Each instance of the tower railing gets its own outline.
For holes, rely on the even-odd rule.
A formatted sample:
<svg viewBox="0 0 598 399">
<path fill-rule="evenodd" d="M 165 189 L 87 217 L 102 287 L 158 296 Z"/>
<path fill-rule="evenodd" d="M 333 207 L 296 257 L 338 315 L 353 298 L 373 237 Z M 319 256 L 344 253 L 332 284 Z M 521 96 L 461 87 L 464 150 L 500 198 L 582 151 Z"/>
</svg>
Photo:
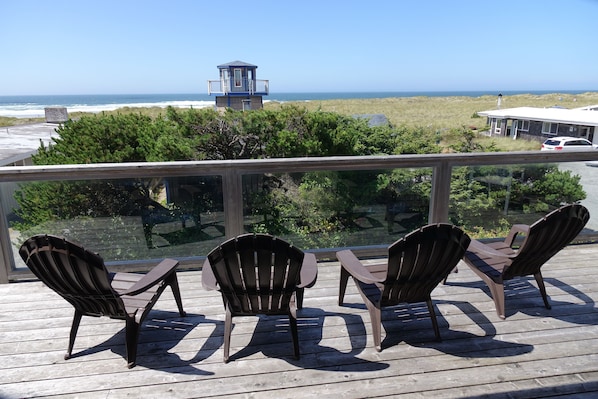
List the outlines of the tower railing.
<svg viewBox="0 0 598 399">
<path fill-rule="evenodd" d="M 269 95 L 269 80 L 261 80 L 257 79 L 252 82 L 245 80 L 243 86 L 237 90 L 231 90 L 230 80 L 208 80 L 208 94 L 210 95 L 214 94 L 229 95 Z M 247 90 L 243 90 L 243 88 L 247 88 Z"/>
</svg>

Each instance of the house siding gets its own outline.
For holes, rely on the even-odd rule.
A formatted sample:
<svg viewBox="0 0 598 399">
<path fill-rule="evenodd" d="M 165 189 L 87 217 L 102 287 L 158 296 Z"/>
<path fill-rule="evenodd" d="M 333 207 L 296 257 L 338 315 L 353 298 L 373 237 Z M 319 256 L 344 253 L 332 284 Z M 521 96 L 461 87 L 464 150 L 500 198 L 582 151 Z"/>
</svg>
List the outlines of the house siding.
<svg viewBox="0 0 598 399">
<path fill-rule="evenodd" d="M 262 96 L 217 96 L 216 99 L 216 106 L 218 109 L 225 108 L 231 108 L 235 110 L 243 110 L 243 101 L 250 100 L 250 105 L 252 110 L 261 109 L 263 108 Z"/>
<path fill-rule="evenodd" d="M 530 121 L 528 132 L 519 130 L 517 132 L 517 137 L 525 139 L 543 142 L 546 138 L 551 137 L 562 136 L 581 137 L 579 133 L 583 130 L 578 125 L 566 124 L 558 124 L 557 133 L 553 135 L 542 133 L 543 121 Z M 588 137 L 592 141 L 596 127 L 589 127 Z"/>
</svg>

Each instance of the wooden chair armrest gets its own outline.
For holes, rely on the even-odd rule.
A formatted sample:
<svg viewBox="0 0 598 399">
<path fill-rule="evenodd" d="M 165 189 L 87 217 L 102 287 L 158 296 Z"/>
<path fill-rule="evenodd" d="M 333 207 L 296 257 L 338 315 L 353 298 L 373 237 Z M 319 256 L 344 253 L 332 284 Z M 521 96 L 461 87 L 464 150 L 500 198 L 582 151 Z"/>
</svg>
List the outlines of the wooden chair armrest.
<svg viewBox="0 0 598 399">
<path fill-rule="evenodd" d="M 202 285 L 204 289 L 209 290 L 219 290 L 218 285 L 210 263 L 207 257 L 203 264 L 202 269 Z"/>
<path fill-rule="evenodd" d="M 516 224 L 511 227 L 511 228 L 504 242 L 510 247 L 512 246 L 518 234 L 523 234 L 527 235 L 531 226 L 524 224 Z"/>
<path fill-rule="evenodd" d="M 317 260 L 315 254 L 311 253 L 305 253 L 300 275 L 301 282 L 298 288 L 309 288 L 313 286 L 316 282 L 318 269 L 317 266 Z"/>
<path fill-rule="evenodd" d="M 179 263 L 179 262 L 173 259 L 165 259 L 146 274 L 132 286 L 128 290 L 119 292 L 120 295 L 128 295 L 133 296 L 141 293 L 164 280 L 172 273 L 174 272 Z"/>
<path fill-rule="evenodd" d="M 471 253 L 489 256 L 503 258 L 512 258 L 518 255 L 517 253 L 511 254 L 506 254 L 491 247 L 477 240 L 472 239 L 466 251 Z"/>
<path fill-rule="evenodd" d="M 336 253 L 336 256 L 340 263 L 342 268 L 343 268 L 352 276 L 356 279 L 362 282 L 367 284 L 378 283 L 384 282 L 384 279 L 377 278 L 373 275 L 369 271 L 354 254 L 351 250 L 344 250 Z"/>
</svg>

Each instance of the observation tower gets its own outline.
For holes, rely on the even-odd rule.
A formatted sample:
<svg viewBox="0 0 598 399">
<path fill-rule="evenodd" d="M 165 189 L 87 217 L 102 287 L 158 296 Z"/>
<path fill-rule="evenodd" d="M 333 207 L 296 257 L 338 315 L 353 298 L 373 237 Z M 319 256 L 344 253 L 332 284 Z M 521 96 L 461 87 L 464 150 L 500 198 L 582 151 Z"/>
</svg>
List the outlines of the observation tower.
<svg viewBox="0 0 598 399">
<path fill-rule="evenodd" d="M 257 66 L 241 61 L 235 61 L 217 66 L 219 70 L 220 80 L 208 80 L 208 95 L 216 94 L 216 108 L 219 109 L 231 108 L 237 110 L 244 110 L 259 109 L 263 108 L 263 104 L 262 97 L 269 94 L 269 80 L 256 80 L 256 72 Z"/>
</svg>

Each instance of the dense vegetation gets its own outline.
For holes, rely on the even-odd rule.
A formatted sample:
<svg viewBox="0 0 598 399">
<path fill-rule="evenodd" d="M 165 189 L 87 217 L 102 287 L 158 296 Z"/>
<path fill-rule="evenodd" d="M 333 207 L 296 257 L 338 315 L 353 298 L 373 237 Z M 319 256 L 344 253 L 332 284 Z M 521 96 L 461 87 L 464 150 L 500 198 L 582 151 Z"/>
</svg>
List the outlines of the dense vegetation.
<svg viewBox="0 0 598 399">
<path fill-rule="evenodd" d="M 445 131 L 429 128 L 385 125 L 369 127 L 366 119 L 353 118 L 332 112 L 309 111 L 302 107 L 290 105 L 274 110 L 257 110 L 249 112 L 226 111 L 222 114 L 210 109 L 188 110 L 168 108 L 163 116 L 152 117 L 136 113 L 98 114 L 67 121 L 58 131 L 60 136 L 50 147 L 42 147 L 33 160 L 35 164 L 74 164 L 78 163 L 244 159 L 311 156 L 439 153 L 443 151 L 496 151 L 494 143 L 481 144 L 467 127 Z M 259 188 L 246 191 L 247 213 L 256 217 L 249 229 L 299 237 L 310 247 L 342 246 L 355 229 L 360 207 L 376 204 L 384 205 L 389 213 L 399 211 L 425 215 L 429 204 L 431 171 L 426 169 L 388 171 L 322 172 L 260 176 Z M 553 206 L 582 199 L 585 195 L 577 179 L 549 164 L 522 168 L 459 168 L 453 172 L 451 200 L 451 221 L 478 235 L 501 232 L 508 223 L 503 214 L 495 211 L 507 205 L 523 212 L 543 211 Z M 185 201 L 163 203 L 164 181 L 148 179 L 134 182 L 49 182 L 24 184 L 16 195 L 20 204 L 18 229 L 28 229 L 47 221 L 85 217 L 111 217 L 141 214 L 147 204 L 158 203 L 174 212 L 186 206 Z M 202 192 L 202 211 L 218 208 L 222 204 L 215 189 Z M 509 185 L 488 183 L 488 176 L 509 179 Z M 441 142 L 451 142 L 449 149 L 441 146 Z M 423 220 L 415 218 L 413 228 Z"/>
</svg>

